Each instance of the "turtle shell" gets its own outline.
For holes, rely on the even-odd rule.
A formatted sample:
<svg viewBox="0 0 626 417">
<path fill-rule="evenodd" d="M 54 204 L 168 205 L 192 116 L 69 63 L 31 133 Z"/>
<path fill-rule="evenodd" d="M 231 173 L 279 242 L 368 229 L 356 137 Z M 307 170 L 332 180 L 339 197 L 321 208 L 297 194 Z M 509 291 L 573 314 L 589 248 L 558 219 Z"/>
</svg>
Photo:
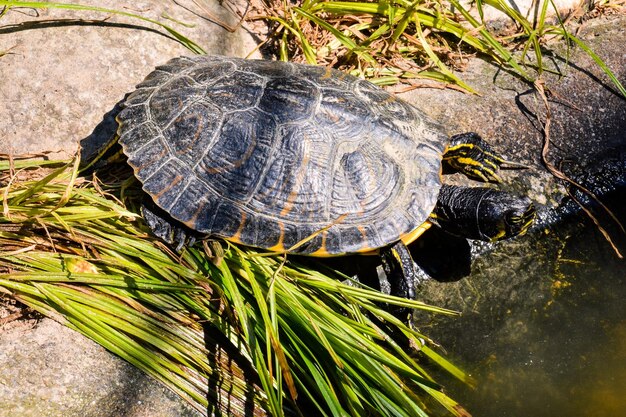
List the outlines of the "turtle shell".
<svg viewBox="0 0 626 417">
<path fill-rule="evenodd" d="M 414 107 L 368 82 L 332 69 L 272 61 L 201 56 L 176 58 L 157 68 L 129 95 L 119 116 L 119 141 L 137 178 L 155 203 L 177 220 L 197 231 L 254 247 L 322 256 L 367 251 L 396 242 L 419 227 L 428 217 L 435 205 L 440 188 L 441 157 L 448 139 L 439 125 Z"/>
</svg>

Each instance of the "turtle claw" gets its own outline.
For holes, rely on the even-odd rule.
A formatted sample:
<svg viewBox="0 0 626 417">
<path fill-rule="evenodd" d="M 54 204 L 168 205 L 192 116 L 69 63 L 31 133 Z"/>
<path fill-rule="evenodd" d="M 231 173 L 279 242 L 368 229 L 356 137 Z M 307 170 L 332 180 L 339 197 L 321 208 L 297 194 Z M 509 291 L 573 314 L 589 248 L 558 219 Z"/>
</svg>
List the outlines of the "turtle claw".
<svg viewBox="0 0 626 417">
<path fill-rule="evenodd" d="M 495 170 L 489 168 L 484 165 L 475 167 L 466 165 L 460 168 L 456 168 L 470 178 L 481 180 L 484 182 L 494 182 L 498 183 L 502 182 L 501 178 L 496 174 Z"/>
<path fill-rule="evenodd" d="M 526 164 L 521 163 L 508 160 L 504 159 L 503 158 L 499 168 L 503 169 L 530 169 L 530 166 Z"/>
</svg>

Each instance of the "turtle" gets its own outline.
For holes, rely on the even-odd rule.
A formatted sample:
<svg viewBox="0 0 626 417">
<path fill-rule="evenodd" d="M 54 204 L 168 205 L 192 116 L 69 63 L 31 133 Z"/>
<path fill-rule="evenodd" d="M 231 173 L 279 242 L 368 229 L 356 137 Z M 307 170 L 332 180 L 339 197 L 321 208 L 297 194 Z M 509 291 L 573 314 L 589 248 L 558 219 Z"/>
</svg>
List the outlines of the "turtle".
<svg viewBox="0 0 626 417">
<path fill-rule="evenodd" d="M 481 181 L 499 182 L 497 170 L 508 163 L 475 132 L 448 137 L 443 126 L 409 103 L 363 79 L 326 67 L 267 60 L 242 59 L 222 56 L 182 56 L 157 67 L 126 98 L 117 117 L 118 129 L 116 138 L 149 200 L 142 213 L 153 233 L 179 250 L 195 233 L 273 252 L 323 257 L 373 253 L 379 254 L 391 281 L 396 282 L 394 293 L 413 298 L 416 267 L 406 247 L 432 224 L 471 239 L 498 240 L 526 233 L 536 213 L 530 199 L 487 187 L 461 187 L 442 183 L 442 166 L 451 167 Z"/>
</svg>

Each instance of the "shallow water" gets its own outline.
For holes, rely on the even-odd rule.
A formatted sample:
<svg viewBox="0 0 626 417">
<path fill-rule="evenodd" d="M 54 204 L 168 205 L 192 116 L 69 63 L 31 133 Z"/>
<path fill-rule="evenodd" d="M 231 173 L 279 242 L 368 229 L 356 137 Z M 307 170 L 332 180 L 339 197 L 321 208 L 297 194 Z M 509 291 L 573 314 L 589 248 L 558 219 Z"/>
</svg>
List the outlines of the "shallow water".
<svg viewBox="0 0 626 417">
<path fill-rule="evenodd" d="M 450 358 L 474 377 L 477 383 L 475 390 L 443 378 L 448 393 L 459 402 L 474 416 L 490 417 L 555 416 L 582 417 L 626 417 L 626 261 L 619 259 L 591 221 L 579 217 L 570 219 L 569 225 L 548 226 L 530 236 L 501 244 L 474 262 L 471 277 L 453 284 L 425 283 L 422 296 L 436 305 L 444 305 L 463 312 L 459 318 L 434 318 L 423 330 L 443 345 Z M 626 218 L 626 194 L 613 194 L 611 206 L 624 223 Z M 620 249 L 626 254 L 626 236 L 613 226 L 611 233 Z"/>
</svg>

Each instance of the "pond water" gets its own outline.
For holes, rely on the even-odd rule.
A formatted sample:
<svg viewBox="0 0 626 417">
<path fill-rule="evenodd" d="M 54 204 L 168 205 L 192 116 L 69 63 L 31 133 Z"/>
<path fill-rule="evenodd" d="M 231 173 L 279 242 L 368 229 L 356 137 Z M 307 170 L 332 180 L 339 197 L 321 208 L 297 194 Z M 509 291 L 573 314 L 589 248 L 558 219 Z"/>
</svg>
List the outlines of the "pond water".
<svg viewBox="0 0 626 417">
<path fill-rule="evenodd" d="M 428 282 L 423 284 L 422 297 L 436 305 L 447 306 L 463 313 L 460 317 L 423 317 L 421 329 L 444 347 L 448 358 L 472 375 L 476 382 L 475 389 L 438 375 L 438 380 L 446 385 L 448 393 L 463 405 L 471 415 L 483 417 L 560 417 L 626 417 L 626 262 L 619 259 L 593 223 L 581 216 L 570 220 L 564 225 L 542 227 L 532 235 L 500 244 L 474 261 L 471 276 L 464 280 L 448 284 Z M 626 194 L 623 189 L 612 194 L 609 203 L 617 216 L 626 224 Z M 626 256 L 626 236 L 616 227 L 610 227 L 609 231 L 622 252 Z"/>
</svg>

